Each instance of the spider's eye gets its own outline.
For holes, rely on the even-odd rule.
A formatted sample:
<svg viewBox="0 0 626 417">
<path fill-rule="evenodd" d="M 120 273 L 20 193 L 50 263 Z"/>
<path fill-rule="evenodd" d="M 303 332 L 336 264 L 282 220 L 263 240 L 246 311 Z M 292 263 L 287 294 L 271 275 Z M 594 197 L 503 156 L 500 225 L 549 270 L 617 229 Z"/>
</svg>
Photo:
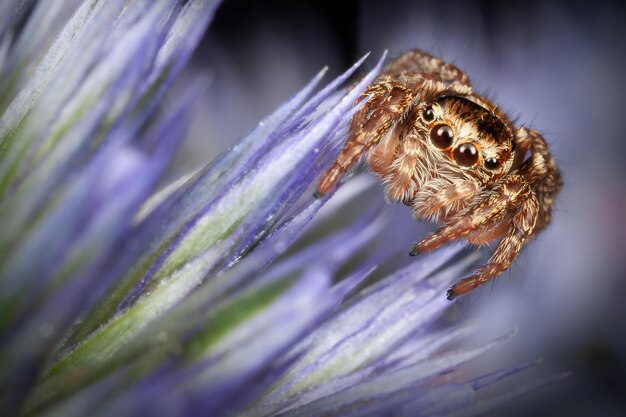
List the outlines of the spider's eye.
<svg viewBox="0 0 626 417">
<path fill-rule="evenodd" d="M 489 157 L 484 160 L 484 163 L 485 167 L 491 170 L 493 170 L 499 167 L 499 163 L 496 157 Z"/>
<path fill-rule="evenodd" d="M 454 138 L 453 132 L 451 128 L 446 125 L 441 124 L 435 126 L 431 129 L 430 134 L 431 140 L 436 147 L 441 149 L 445 149 L 451 146 Z"/>
<path fill-rule="evenodd" d="M 511 143 L 511 152 L 515 151 L 516 147 L 516 143 L 517 142 L 513 141 Z"/>
<path fill-rule="evenodd" d="M 475 165 L 478 160 L 478 151 L 474 145 L 470 143 L 465 143 L 454 149 L 453 155 L 454 153 L 454 158 L 459 165 L 469 167 Z"/>
<path fill-rule="evenodd" d="M 423 117 L 425 121 L 429 122 L 433 120 L 434 120 L 435 115 L 433 110 L 432 107 L 428 107 L 424 110 L 423 115 Z"/>
</svg>

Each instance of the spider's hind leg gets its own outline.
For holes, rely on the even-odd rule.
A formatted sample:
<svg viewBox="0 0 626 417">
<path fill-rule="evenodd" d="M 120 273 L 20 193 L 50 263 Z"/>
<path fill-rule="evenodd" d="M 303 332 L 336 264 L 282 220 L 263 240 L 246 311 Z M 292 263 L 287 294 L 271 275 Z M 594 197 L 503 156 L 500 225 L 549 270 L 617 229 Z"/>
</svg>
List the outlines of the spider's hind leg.
<svg viewBox="0 0 626 417">
<path fill-rule="evenodd" d="M 455 83 L 469 87 L 470 83 L 469 77 L 458 67 L 430 54 L 416 49 L 407 52 L 386 65 L 382 72 L 389 75 L 395 79 L 400 79 L 405 73 L 418 73 L 427 78 L 432 78 L 440 82 L 447 83 Z"/>
<path fill-rule="evenodd" d="M 530 159 L 524 165 L 521 170 L 521 174 L 526 177 L 528 182 L 531 184 L 539 202 L 539 212 L 537 224 L 534 233 L 536 234 L 546 227 L 550 223 L 552 216 L 552 209 L 555 197 L 558 193 L 563 184 L 562 178 L 555 159 L 552 155 L 545 140 L 537 131 L 520 127 L 516 134 L 523 142 L 527 142 L 532 153 Z"/>
</svg>

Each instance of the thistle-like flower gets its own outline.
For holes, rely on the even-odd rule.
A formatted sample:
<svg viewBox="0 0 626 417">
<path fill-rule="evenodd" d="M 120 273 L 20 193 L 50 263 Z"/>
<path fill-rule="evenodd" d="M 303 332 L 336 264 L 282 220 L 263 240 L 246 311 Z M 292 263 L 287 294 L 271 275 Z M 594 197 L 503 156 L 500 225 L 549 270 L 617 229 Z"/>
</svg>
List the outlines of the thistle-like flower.
<svg viewBox="0 0 626 417">
<path fill-rule="evenodd" d="M 242 415 L 246 416 L 293 415 L 474 415 L 530 388 L 479 399 L 481 389 L 526 366 L 477 377 L 453 373 L 462 363 L 500 344 L 507 336 L 483 346 L 442 352 L 441 348 L 467 331 L 461 323 L 445 328 L 435 322 L 448 306 L 443 290 L 469 266 L 475 256 L 456 247 L 445 249 L 368 286 L 363 284 L 375 265 L 371 262 L 359 263 L 356 256 L 373 239 L 384 220 L 373 212 L 296 252 L 292 247 L 326 201 L 313 199 L 312 190 L 320 173 L 334 159 L 359 95 L 377 74 L 383 61 L 349 89 L 340 89 L 364 60 L 315 93 L 323 71 L 233 147 L 200 170 L 154 192 L 185 132 L 191 104 L 204 81 L 193 79 L 172 106 L 159 113 L 159 103 L 193 51 L 217 6 L 217 1 L 197 0 L 36 2 L 23 28 L 12 26 L 31 3 L 14 0 L 0 5 L 0 222 L 0 415 Z"/>
</svg>

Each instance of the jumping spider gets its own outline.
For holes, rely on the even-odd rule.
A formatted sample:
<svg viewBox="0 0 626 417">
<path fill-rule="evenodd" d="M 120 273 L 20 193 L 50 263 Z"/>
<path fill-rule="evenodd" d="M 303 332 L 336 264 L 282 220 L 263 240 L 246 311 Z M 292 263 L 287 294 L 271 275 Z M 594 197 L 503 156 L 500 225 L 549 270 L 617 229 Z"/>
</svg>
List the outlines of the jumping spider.
<svg viewBox="0 0 626 417">
<path fill-rule="evenodd" d="M 442 226 L 417 244 L 411 252 L 412 256 L 435 249 L 451 241 L 462 238 L 473 244 L 483 245 L 498 239 L 499 243 L 487 264 L 451 287 L 447 294 L 448 300 L 467 293 L 506 270 L 518 255 L 525 243 L 549 224 L 554 199 L 562 184 L 560 173 L 544 139 L 538 132 L 523 127 L 515 128 L 508 116 L 486 98 L 473 92 L 467 75 L 458 68 L 424 52 L 415 50 L 408 52 L 385 66 L 380 75 L 360 97 L 365 103 L 351 120 L 349 138 L 341 153 L 321 179 L 317 191 L 318 196 L 328 193 L 348 169 L 365 153 L 370 167 L 385 183 L 388 200 L 402 202 L 412 208 L 415 218 L 441 222 Z"/>
</svg>

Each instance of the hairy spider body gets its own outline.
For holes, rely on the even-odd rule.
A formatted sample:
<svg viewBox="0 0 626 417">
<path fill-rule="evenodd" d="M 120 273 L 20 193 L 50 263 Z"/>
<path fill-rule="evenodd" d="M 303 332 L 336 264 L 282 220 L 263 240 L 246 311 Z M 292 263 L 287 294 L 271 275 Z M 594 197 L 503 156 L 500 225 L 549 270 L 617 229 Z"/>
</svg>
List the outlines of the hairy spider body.
<svg viewBox="0 0 626 417">
<path fill-rule="evenodd" d="M 433 250 L 458 238 L 480 246 L 501 239 L 487 264 L 451 287 L 447 294 L 448 300 L 464 294 L 498 275 L 509 267 L 527 241 L 550 223 L 553 201 L 562 184 L 560 173 L 544 139 L 538 132 L 522 127 L 516 128 L 507 116 L 486 98 L 473 92 L 468 77 L 458 68 L 424 52 L 413 50 L 386 65 L 377 79 L 366 90 L 360 98 L 366 102 L 351 120 L 349 137 L 341 153 L 320 180 L 317 195 L 324 195 L 334 187 L 344 173 L 364 155 L 371 169 L 385 184 L 388 201 L 403 203 L 411 207 L 416 218 L 443 223 L 440 228 L 415 245 L 411 255 Z"/>
</svg>

